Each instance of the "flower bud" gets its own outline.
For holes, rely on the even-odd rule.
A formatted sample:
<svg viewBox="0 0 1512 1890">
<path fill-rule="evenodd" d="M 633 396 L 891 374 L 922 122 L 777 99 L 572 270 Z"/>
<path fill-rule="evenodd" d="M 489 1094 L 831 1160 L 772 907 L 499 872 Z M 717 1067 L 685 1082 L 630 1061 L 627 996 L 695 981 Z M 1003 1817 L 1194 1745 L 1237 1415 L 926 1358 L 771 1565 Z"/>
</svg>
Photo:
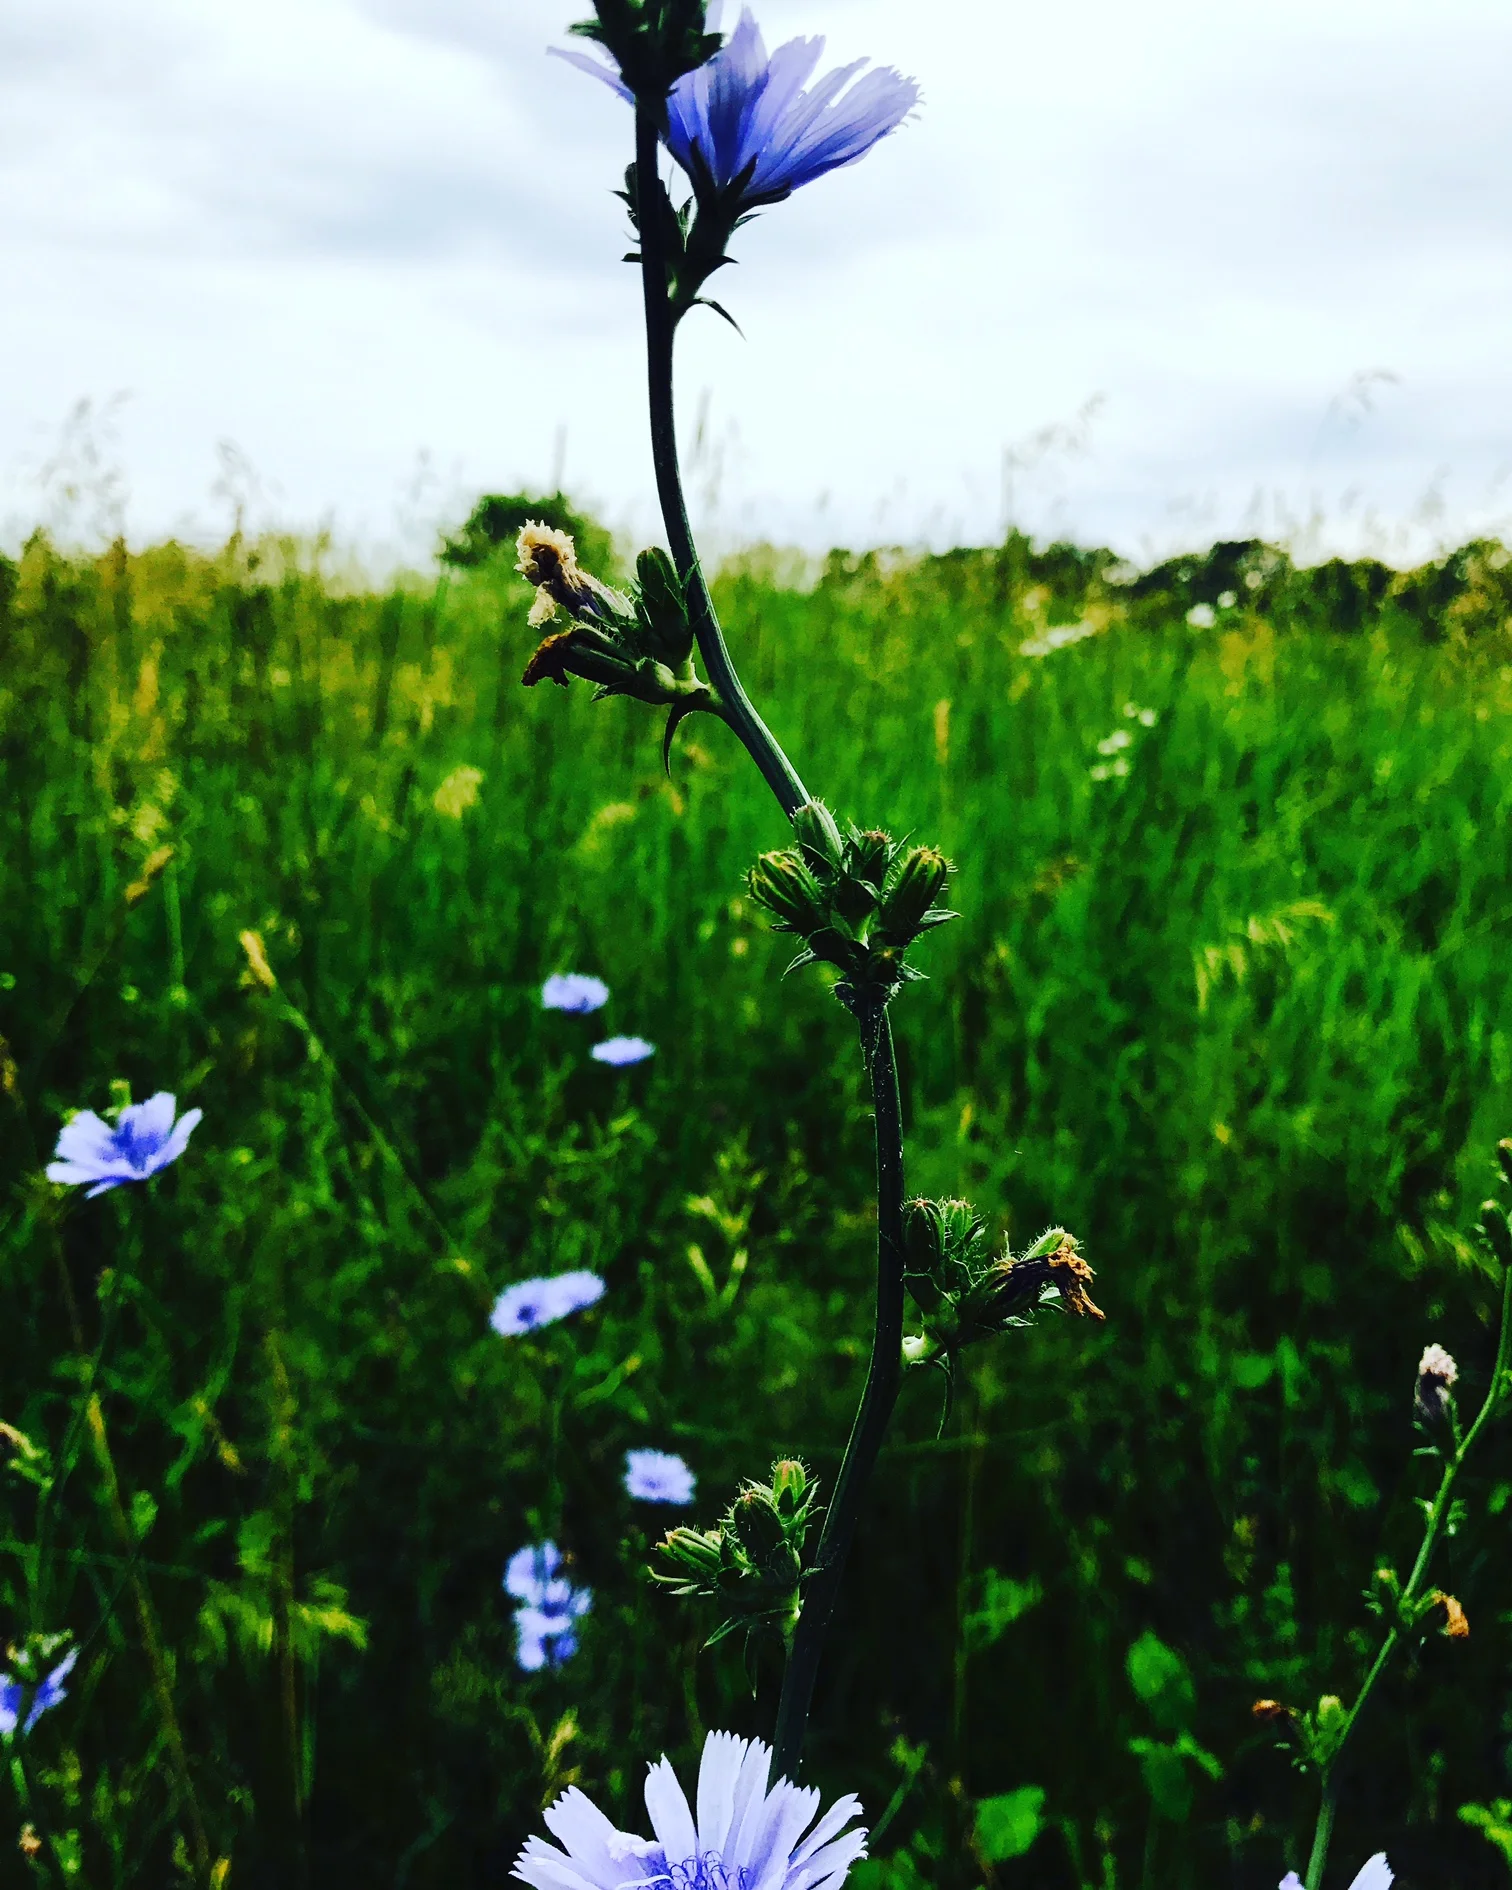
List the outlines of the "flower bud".
<svg viewBox="0 0 1512 1890">
<path fill-rule="evenodd" d="M 906 1281 L 914 1299 L 925 1313 L 937 1310 L 943 1298 L 956 1296 L 970 1285 L 985 1234 L 984 1224 L 970 1203 L 956 1199 L 938 1201 L 920 1197 L 908 1202 L 905 1211 L 904 1237 L 904 1267 Z"/>
<path fill-rule="evenodd" d="M 670 557 L 657 546 L 640 552 L 636 565 L 639 611 L 645 644 L 653 656 L 676 669 L 688 660 L 693 645 L 693 637 L 683 587 Z"/>
<path fill-rule="evenodd" d="M 828 917 L 827 904 L 819 884 L 799 855 L 791 851 L 762 853 L 748 875 L 748 885 L 753 897 L 775 917 L 783 927 L 806 937 L 824 926 Z"/>
<path fill-rule="evenodd" d="M 948 866 L 942 854 L 935 848 L 919 847 L 910 850 L 891 885 L 883 892 L 878 911 L 878 927 L 888 940 L 906 944 L 915 936 L 925 915 L 934 904 L 947 879 Z"/>
<path fill-rule="evenodd" d="M 796 809 L 791 818 L 796 838 L 814 863 L 838 871 L 843 859 L 843 844 L 839 829 L 833 815 L 822 802 L 811 801 Z"/>
<path fill-rule="evenodd" d="M 846 869 L 852 876 L 880 891 L 893 855 L 893 844 L 889 835 L 880 830 L 865 830 L 853 834 L 846 847 Z"/>
<path fill-rule="evenodd" d="M 787 1545 L 782 1519 L 769 1491 L 758 1485 L 748 1485 L 735 1500 L 730 1513 L 730 1523 L 736 1537 L 753 1564 L 764 1574 L 769 1570 Z"/>
<path fill-rule="evenodd" d="M 1512 1233 L 1505 1210 L 1496 1201 L 1486 1201 L 1481 1207 L 1480 1230 L 1503 1268 L 1512 1267 Z"/>
<path fill-rule="evenodd" d="M 712 1583 L 718 1576 L 721 1562 L 720 1537 L 717 1531 L 703 1532 L 687 1526 L 680 1526 L 671 1530 L 658 1546 L 658 1552 L 681 1578 L 701 1584 Z"/>
<path fill-rule="evenodd" d="M 1292 1711 L 1281 1703 L 1270 1699 L 1261 1699 L 1254 1702 L 1250 1710 L 1254 1719 L 1263 1724 L 1277 1724 L 1294 1718 Z"/>
<path fill-rule="evenodd" d="M 786 1459 L 774 1464 L 772 1472 L 772 1496 L 777 1513 L 785 1525 L 790 1525 L 805 1513 L 812 1498 L 812 1484 L 806 1467 L 800 1460 Z"/>
</svg>

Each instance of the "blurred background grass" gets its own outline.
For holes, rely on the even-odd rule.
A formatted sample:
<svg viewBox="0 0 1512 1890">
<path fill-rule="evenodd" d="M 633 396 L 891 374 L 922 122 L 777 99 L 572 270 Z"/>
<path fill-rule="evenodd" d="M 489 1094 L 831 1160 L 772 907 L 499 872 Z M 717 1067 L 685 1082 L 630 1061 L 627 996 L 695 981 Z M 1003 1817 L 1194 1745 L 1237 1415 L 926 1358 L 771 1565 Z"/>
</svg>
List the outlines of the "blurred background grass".
<svg viewBox="0 0 1512 1890">
<path fill-rule="evenodd" d="M 657 728 L 636 705 L 520 686 L 528 594 L 476 530 L 441 574 L 371 591 L 288 544 L 63 556 L 39 538 L 0 572 L 1 1417 L 56 1456 L 55 1491 L 5 1480 L 0 1598 L 7 1634 L 70 1629 L 85 1646 L 70 1697 L 30 1742 L 37 1802 L 87 1884 L 167 1883 L 189 1854 L 130 1589 L 142 1577 L 161 1625 L 199 1813 L 234 1885 L 500 1885 L 543 1800 L 573 1778 L 634 1824 L 643 1761 L 664 1749 L 686 1763 L 708 1725 L 769 1733 L 773 1670 L 751 1690 L 735 1643 L 694 1658 L 709 1623 L 644 1586 L 646 1544 L 680 1513 L 631 1505 L 618 1481 L 628 1446 L 678 1449 L 700 1477 L 699 1521 L 783 1452 L 832 1476 L 866 1357 L 871 1260 L 869 1128 L 848 1020 L 815 977 L 794 977 L 741 893 L 744 866 L 784 835 L 777 809 L 722 727 L 691 722 L 665 780 Z M 1491 1291 L 1468 1230 L 1511 1122 L 1512 571 L 1484 544 L 1412 574 L 1342 563 L 1303 573 L 1265 545 L 1227 545 L 1139 576 L 1100 552 L 1004 545 L 933 558 L 834 555 L 801 586 L 775 553 L 728 565 L 719 596 L 748 686 L 811 785 L 842 813 L 944 845 L 962 918 L 918 954 L 932 978 L 897 1004 L 912 1192 L 967 1193 L 1018 1243 L 1059 1219 L 1084 1240 L 1110 1320 L 1099 1332 L 1052 1317 L 975 1355 L 954 1429 L 939 1439 L 936 1388 L 908 1388 L 864 1524 L 820 1688 L 810 1770 L 891 1817 L 858 1884 L 1157 1890 L 1273 1886 L 1310 1828 L 1312 1798 L 1249 1705 L 1353 1690 L 1375 1631 L 1359 1600 L 1371 1568 L 1414 1542 L 1413 1367 L 1426 1340 L 1449 1345 L 1475 1398 L 1490 1364 Z M 1501 1432 L 1471 1470 L 1469 1511 L 1438 1573 L 1470 1613 L 1469 1647 L 1436 1638 L 1393 1678 L 1354 1750 L 1335 1850 L 1341 1877 L 1385 1845 L 1406 1887 L 1505 1884 L 1506 1868 L 1456 1811 L 1509 1790 L 1508 1442 Z M 66 1109 L 107 1105 L 115 1082 L 206 1110 L 188 1157 L 151 1187 L 60 1204 L 38 1177 Z M 557 1674 L 517 1671 L 502 1563 L 551 1533 L 596 1593 L 579 1655 Z M 601 1306 L 527 1341 L 492 1336 L 486 1311 L 508 1281 L 583 1265 L 609 1280 Z M 127 1557 L 78 1425 L 82 1382 L 98 1385 L 137 1547 Z M 600 973 L 614 994 L 596 1021 L 541 1014 L 539 983 L 559 969 Z M 651 1037 L 655 1060 L 617 1073 L 586 1057 L 606 1029 Z M 258 980 L 238 939 L 252 929 L 278 985 Z"/>
</svg>

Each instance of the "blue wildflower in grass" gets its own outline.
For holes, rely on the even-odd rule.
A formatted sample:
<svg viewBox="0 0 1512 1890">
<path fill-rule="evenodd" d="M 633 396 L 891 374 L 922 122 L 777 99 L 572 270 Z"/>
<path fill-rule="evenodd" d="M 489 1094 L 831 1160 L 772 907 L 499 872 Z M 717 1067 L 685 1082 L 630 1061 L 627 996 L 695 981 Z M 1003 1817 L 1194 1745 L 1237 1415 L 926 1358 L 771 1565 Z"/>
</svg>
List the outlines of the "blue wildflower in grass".
<svg viewBox="0 0 1512 1890">
<path fill-rule="evenodd" d="M 626 1890 L 636 1885 L 676 1886 L 676 1890 L 837 1890 L 865 1849 L 866 1830 L 851 1827 L 862 1809 L 855 1796 L 843 1797 L 815 1823 L 821 1794 L 780 1780 L 768 1790 L 771 1750 L 758 1740 L 745 1741 L 726 1733 L 710 1733 L 704 1744 L 696 1793 L 697 1819 L 666 1758 L 649 1768 L 644 1800 L 655 1837 L 649 1840 L 618 1830 L 584 1793 L 572 1787 L 544 1813 L 545 1823 L 564 1849 L 532 1836 L 516 1860 L 512 1874 L 536 1890 Z"/>
<path fill-rule="evenodd" d="M 505 1289 L 498 1297 L 490 1318 L 491 1327 L 502 1336 L 519 1336 L 561 1319 L 596 1302 L 605 1290 L 605 1282 L 591 1271 L 577 1270 L 558 1275 L 521 1281 Z"/>
<path fill-rule="evenodd" d="M 76 1664 L 79 1649 L 73 1648 L 52 1670 L 31 1694 L 29 1707 L 27 1701 L 28 1687 L 8 1674 L 0 1675 L 0 1736 L 10 1738 L 19 1728 L 29 1734 L 40 1717 L 66 1697 L 65 1682 Z"/>
<path fill-rule="evenodd" d="M 532 1672 L 561 1664 L 577 1652 L 576 1622 L 592 1608 L 592 1590 L 575 1586 L 564 1573 L 565 1563 L 556 1545 L 550 1540 L 518 1549 L 505 1566 L 504 1589 L 520 1603 L 515 1615 L 517 1661 L 523 1670 Z"/>
<path fill-rule="evenodd" d="M 1394 1875 L 1387 1862 L 1386 1856 L 1383 1851 L 1370 1858 L 1353 1881 L 1350 1890 L 1388 1890 L 1394 1880 Z M 1303 1883 L 1295 1872 L 1289 1872 L 1280 1885 L 1279 1890 L 1304 1890 Z"/>
<path fill-rule="evenodd" d="M 811 90 L 804 89 L 825 47 L 823 38 L 793 39 L 769 55 L 750 9 L 743 9 L 736 29 L 710 62 L 677 80 L 668 97 L 665 143 L 695 185 L 729 199 L 732 215 L 776 201 L 830 171 L 854 163 L 905 120 L 920 98 L 919 85 L 890 68 L 878 68 L 850 83 L 868 62 L 865 58 L 827 73 Z M 551 49 L 634 103 L 617 70 L 583 52 Z"/>
<path fill-rule="evenodd" d="M 547 979 L 542 987 L 541 1002 L 543 1008 L 575 1015 L 585 1015 L 599 1010 L 608 1000 L 609 989 L 603 981 L 589 974 L 555 974 Z"/>
<path fill-rule="evenodd" d="M 594 1046 L 590 1054 L 595 1061 L 614 1067 L 625 1067 L 645 1061 L 655 1053 L 655 1046 L 647 1040 L 638 1036 L 615 1036 Z"/>
<path fill-rule="evenodd" d="M 175 1122 L 176 1098 L 168 1092 L 158 1092 L 145 1102 L 122 1108 L 113 1128 L 92 1111 L 81 1111 L 65 1124 L 58 1137 L 54 1159 L 45 1170 L 48 1180 L 69 1185 L 92 1183 L 85 1198 L 91 1198 L 126 1183 L 143 1181 L 178 1159 L 184 1153 L 193 1130 L 202 1119 L 202 1109 L 189 1110 Z"/>
<path fill-rule="evenodd" d="M 695 1477 L 686 1462 L 677 1455 L 653 1449 L 635 1449 L 627 1452 L 624 1486 L 630 1497 L 641 1501 L 682 1505 L 691 1504 L 695 1493 Z"/>
</svg>

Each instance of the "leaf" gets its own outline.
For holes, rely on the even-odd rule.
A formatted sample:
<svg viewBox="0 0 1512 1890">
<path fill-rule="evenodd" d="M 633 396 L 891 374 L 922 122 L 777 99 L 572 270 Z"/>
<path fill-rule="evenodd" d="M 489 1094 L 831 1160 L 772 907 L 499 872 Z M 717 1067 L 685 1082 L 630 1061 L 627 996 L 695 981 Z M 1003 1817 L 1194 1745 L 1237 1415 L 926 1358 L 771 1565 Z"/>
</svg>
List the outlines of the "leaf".
<svg viewBox="0 0 1512 1890">
<path fill-rule="evenodd" d="M 1024 1855 L 1032 1846 L 1043 1827 L 1043 1808 L 1047 1792 L 1040 1786 L 1024 1786 L 1013 1791 L 983 1800 L 977 1805 L 974 1832 L 975 1845 L 986 1863 L 995 1864 Z"/>
<path fill-rule="evenodd" d="M 1187 1663 L 1177 1651 L 1167 1646 L 1148 1629 L 1129 1650 L 1126 1666 L 1134 1691 L 1159 1725 L 1170 1731 L 1184 1731 L 1195 1715 L 1195 1691 Z"/>
<path fill-rule="evenodd" d="M 1194 1794 L 1182 1751 L 1178 1745 L 1144 1739 L 1129 1741 L 1129 1749 L 1139 1760 L 1144 1782 L 1156 1811 L 1175 1823 L 1185 1823 L 1191 1812 Z"/>
<path fill-rule="evenodd" d="M 977 1651 L 994 1645 L 1008 1627 L 1040 1602 L 1044 1591 L 1038 1580 L 1031 1576 L 1026 1582 L 1019 1582 L 990 1569 L 984 1572 L 980 1606 L 966 1616 L 963 1624 L 967 1646 L 970 1651 Z"/>
</svg>

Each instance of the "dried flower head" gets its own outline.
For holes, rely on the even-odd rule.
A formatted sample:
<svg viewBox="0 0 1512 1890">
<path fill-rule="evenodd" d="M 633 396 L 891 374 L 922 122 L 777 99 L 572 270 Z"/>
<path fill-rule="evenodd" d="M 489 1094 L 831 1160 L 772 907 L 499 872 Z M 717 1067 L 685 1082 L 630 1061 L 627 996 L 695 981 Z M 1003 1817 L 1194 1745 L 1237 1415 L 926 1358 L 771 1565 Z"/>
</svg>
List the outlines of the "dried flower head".
<svg viewBox="0 0 1512 1890">
<path fill-rule="evenodd" d="M 1100 1322 L 1105 1321 L 1105 1314 L 1092 1300 L 1086 1289 L 1087 1285 L 1095 1276 L 1094 1271 L 1078 1251 L 1074 1236 L 1064 1235 L 1060 1245 L 1048 1258 L 1050 1281 L 1059 1293 L 1066 1310 L 1077 1316 L 1093 1318 Z"/>
<path fill-rule="evenodd" d="M 1439 1344 L 1431 1343 L 1425 1349 L 1419 1362 L 1415 1401 L 1419 1420 L 1430 1425 L 1441 1423 L 1450 1415 L 1450 1389 L 1458 1378 L 1458 1368 L 1452 1356 Z"/>
<path fill-rule="evenodd" d="M 1449 1638 L 1461 1640 L 1469 1638 L 1470 1630 L 1466 1612 L 1457 1598 L 1443 1591 L 1435 1591 L 1431 1599 L 1444 1607 L 1445 1614 L 1444 1633 Z"/>
</svg>

